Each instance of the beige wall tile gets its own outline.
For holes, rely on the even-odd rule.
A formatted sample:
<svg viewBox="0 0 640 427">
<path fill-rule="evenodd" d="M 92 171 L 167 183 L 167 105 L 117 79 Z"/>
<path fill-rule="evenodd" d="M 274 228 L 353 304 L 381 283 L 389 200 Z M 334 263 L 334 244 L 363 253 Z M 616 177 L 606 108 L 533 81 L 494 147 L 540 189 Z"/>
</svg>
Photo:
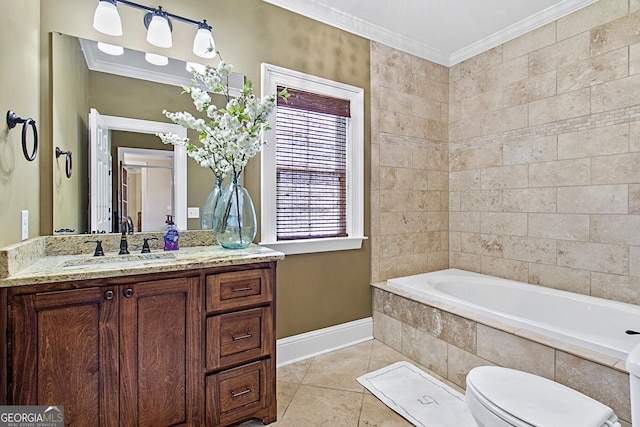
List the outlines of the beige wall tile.
<svg viewBox="0 0 640 427">
<path fill-rule="evenodd" d="M 543 162 L 557 160 L 558 154 L 558 136 L 553 135 L 507 141 L 503 145 L 503 165 L 524 164 L 539 162 Z"/>
<path fill-rule="evenodd" d="M 540 214 L 532 213 L 528 215 L 529 237 L 548 238 L 561 240 L 582 241 L 588 241 L 590 234 L 590 221 L 588 215 L 550 214 Z"/>
<path fill-rule="evenodd" d="M 579 242 L 562 241 L 558 241 L 558 259 L 557 264 L 560 266 L 592 271 L 619 274 L 628 274 L 628 266 L 629 262 L 628 253 L 628 246 L 620 245 Z"/>
<path fill-rule="evenodd" d="M 608 367 L 591 362 L 560 351 L 558 351 L 556 357 L 556 366 L 555 381 L 586 394 L 612 408 L 615 414 L 623 420 L 630 421 L 629 390 L 629 384 L 628 375 Z"/>
<path fill-rule="evenodd" d="M 533 238 L 509 236 L 504 236 L 503 241 L 503 255 L 505 258 L 549 265 L 555 265 L 557 252 L 556 247 L 556 240 L 548 239 Z"/>
<path fill-rule="evenodd" d="M 373 323 L 374 327 L 373 330 L 374 338 L 384 343 L 390 347 L 398 351 L 402 351 L 402 323 L 399 321 L 383 314 L 377 311 L 373 311 Z"/>
<path fill-rule="evenodd" d="M 640 104 L 640 93 L 637 89 L 640 84 L 640 75 L 636 74 L 628 77 L 593 86 L 591 93 L 591 112 L 595 113 L 632 106 Z"/>
<path fill-rule="evenodd" d="M 593 185 L 590 186 L 559 187 L 557 190 L 557 205 L 558 213 L 596 213 L 625 214 L 628 210 L 628 185 Z"/>
<path fill-rule="evenodd" d="M 449 231 L 475 232 L 480 232 L 480 212 L 449 212 Z"/>
<path fill-rule="evenodd" d="M 636 43 L 629 46 L 629 75 L 632 75 L 640 73 L 640 43 Z"/>
<path fill-rule="evenodd" d="M 481 171 L 481 187 L 484 189 L 507 188 L 524 188 L 528 186 L 528 165 L 511 165 L 509 166 L 503 166 L 486 168 Z"/>
<path fill-rule="evenodd" d="M 629 123 L 622 124 L 574 132 L 564 133 L 558 135 L 558 159 L 567 159 L 625 153 L 629 151 Z"/>
<path fill-rule="evenodd" d="M 632 13 L 637 11 L 640 10 L 640 0 L 629 0 L 629 13 Z"/>
<path fill-rule="evenodd" d="M 502 190 L 482 190 L 480 191 L 476 191 L 462 192 L 460 206 L 459 210 L 466 211 L 502 211 Z"/>
<path fill-rule="evenodd" d="M 558 93 L 562 93 L 607 82 L 616 79 L 628 76 L 629 72 L 629 68 L 628 49 L 626 47 L 568 65 L 557 70 L 557 89 Z"/>
<path fill-rule="evenodd" d="M 460 237 L 461 247 L 463 247 L 465 252 L 481 255 L 501 257 L 503 251 L 502 236 L 474 233 L 469 233 L 461 232 Z"/>
<path fill-rule="evenodd" d="M 640 277 L 634 276 L 624 276 L 616 274 L 609 274 L 593 272 L 591 275 L 591 295 L 602 298 L 611 299 L 637 305 L 640 298 Z M 633 256 L 637 263 L 637 251 Z"/>
<path fill-rule="evenodd" d="M 482 358 L 499 365 L 525 371 L 551 379 L 553 379 L 555 364 L 554 358 L 555 354 L 554 350 L 548 347 L 526 340 L 505 332 L 479 324 L 477 328 L 477 355 Z"/>
<path fill-rule="evenodd" d="M 590 54 L 590 34 L 585 32 L 533 52 L 529 54 L 529 70 L 531 75 L 537 75 L 589 58 Z"/>
<path fill-rule="evenodd" d="M 449 345 L 448 350 L 448 367 L 447 378 L 455 384 L 466 389 L 466 377 L 469 371 L 475 367 L 482 366 L 493 365 L 492 363 L 477 356 L 473 353 L 467 352 L 455 346 Z"/>
<path fill-rule="evenodd" d="M 603 25 L 596 27 L 591 30 L 591 55 L 597 55 L 636 43 L 640 41 L 640 34 L 636 31 L 638 23 L 640 19 L 640 12 L 635 12 L 630 14 L 609 22 Z"/>
<path fill-rule="evenodd" d="M 601 243 L 622 244 L 640 246 L 640 215 L 591 215 L 591 241 Z"/>
<path fill-rule="evenodd" d="M 447 362 L 448 356 L 447 347 L 447 343 L 428 334 L 406 325 L 402 326 L 402 348 L 401 353 L 416 361 L 427 368 L 444 377 L 447 375 Z"/>
<path fill-rule="evenodd" d="M 503 87 L 503 105 L 506 107 L 524 104 L 532 101 L 549 97 L 556 94 L 556 70 L 552 70 L 547 72 L 524 79 L 518 81 Z"/>
<path fill-rule="evenodd" d="M 455 171 L 451 172 L 449 176 L 449 191 L 462 191 L 469 190 L 480 189 L 480 171 L 476 169 L 477 170 L 462 170 L 457 172 Z M 458 163 L 453 161 L 452 161 L 452 163 Z"/>
<path fill-rule="evenodd" d="M 585 88 L 562 94 L 550 98 L 534 101 L 529 104 L 529 124 L 534 125 L 552 122 L 582 116 L 590 113 L 590 106 L 591 98 L 589 89 Z"/>
<path fill-rule="evenodd" d="M 578 159 L 576 160 L 568 160 L 540 163 L 533 163 L 529 165 L 529 186 L 534 187 L 551 187 L 575 185 L 588 185 L 590 182 L 591 164 L 590 159 Z"/>
<path fill-rule="evenodd" d="M 482 212 L 481 215 L 481 221 L 480 232 L 487 234 L 503 234 L 515 236 L 524 236 L 527 232 L 527 215 L 523 213 Z"/>
<path fill-rule="evenodd" d="M 502 148 L 500 145 L 492 144 L 486 144 L 488 145 L 468 147 L 460 150 L 451 151 L 449 163 L 452 171 L 472 169 L 479 169 L 501 165 L 502 161 Z"/>
<path fill-rule="evenodd" d="M 558 40 L 562 40 L 573 35 L 587 31 L 594 27 L 604 24 L 615 19 L 626 15 L 628 10 L 628 0 L 600 0 L 557 21 L 557 30 Z"/>
<path fill-rule="evenodd" d="M 630 133 L 630 137 L 629 152 L 636 152 L 640 151 L 640 121 L 634 121 L 630 123 L 630 127 L 629 131 Z"/>
<path fill-rule="evenodd" d="M 635 278 L 640 277 L 640 246 L 630 246 L 630 276 Z"/>
<path fill-rule="evenodd" d="M 556 199 L 557 189 L 553 188 L 526 188 L 522 189 L 506 189 L 502 191 L 502 210 L 507 212 L 551 213 L 556 212 Z"/>
<path fill-rule="evenodd" d="M 638 166 L 640 163 L 640 153 L 630 153 L 626 154 L 594 157 L 591 160 L 592 165 L 591 169 L 592 171 L 591 184 L 601 184 L 636 183 L 640 182 L 640 169 Z"/>
<path fill-rule="evenodd" d="M 572 292 L 588 295 L 590 294 L 590 280 L 591 274 L 587 271 L 547 265 L 542 265 L 533 263 L 529 265 L 529 283 Z"/>
<path fill-rule="evenodd" d="M 524 55 L 555 43 L 556 41 L 556 22 L 552 22 L 544 26 L 531 31 L 510 41 L 506 42 L 503 46 L 503 60 L 509 60 Z"/>
<path fill-rule="evenodd" d="M 480 94 L 466 98 L 461 101 L 461 118 L 463 119 L 474 116 L 483 115 L 490 111 L 494 111 L 500 109 L 502 106 L 502 89 L 493 89 L 495 90 L 480 93 Z"/>
<path fill-rule="evenodd" d="M 640 214 L 640 184 L 629 184 L 629 214 Z"/>
<path fill-rule="evenodd" d="M 484 274 L 495 276 L 518 281 L 526 282 L 528 273 L 528 262 L 504 258 L 492 257 L 484 256 L 481 260 L 481 267 L 480 272 Z"/>
</svg>

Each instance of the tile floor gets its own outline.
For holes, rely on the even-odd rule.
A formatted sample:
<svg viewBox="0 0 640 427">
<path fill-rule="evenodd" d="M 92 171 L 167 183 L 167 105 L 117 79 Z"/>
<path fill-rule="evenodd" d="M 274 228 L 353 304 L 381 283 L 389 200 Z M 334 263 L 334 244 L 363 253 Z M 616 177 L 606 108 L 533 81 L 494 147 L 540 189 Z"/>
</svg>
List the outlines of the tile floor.
<svg viewBox="0 0 640 427">
<path fill-rule="evenodd" d="M 306 427 L 319 426 L 342 427 L 411 427 L 410 423 L 383 404 L 356 381 L 357 377 L 398 361 L 409 361 L 459 391 L 464 391 L 377 340 L 369 341 L 279 368 L 277 376 L 278 421 L 269 426 L 288 427 Z M 264 424 L 255 420 L 241 424 L 241 427 L 260 426 Z"/>
</svg>

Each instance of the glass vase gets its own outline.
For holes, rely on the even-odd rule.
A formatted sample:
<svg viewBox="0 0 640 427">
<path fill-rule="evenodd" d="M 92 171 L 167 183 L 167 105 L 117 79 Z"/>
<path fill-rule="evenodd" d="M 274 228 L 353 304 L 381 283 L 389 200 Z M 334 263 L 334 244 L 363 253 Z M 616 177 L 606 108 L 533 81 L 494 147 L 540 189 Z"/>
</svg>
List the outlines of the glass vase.
<svg viewBox="0 0 640 427">
<path fill-rule="evenodd" d="M 215 184 L 212 188 L 207 197 L 203 205 L 201 219 L 200 224 L 202 230 L 213 230 L 213 225 L 215 213 L 216 206 L 221 196 L 222 192 L 222 179 L 216 176 Z"/>
<path fill-rule="evenodd" d="M 224 189 L 215 209 L 215 215 L 213 227 L 218 243 L 223 247 L 229 249 L 242 249 L 247 247 L 252 243 L 256 233 L 256 217 L 254 205 L 248 190 L 238 183 L 238 175 L 232 174 L 228 186 Z"/>
</svg>

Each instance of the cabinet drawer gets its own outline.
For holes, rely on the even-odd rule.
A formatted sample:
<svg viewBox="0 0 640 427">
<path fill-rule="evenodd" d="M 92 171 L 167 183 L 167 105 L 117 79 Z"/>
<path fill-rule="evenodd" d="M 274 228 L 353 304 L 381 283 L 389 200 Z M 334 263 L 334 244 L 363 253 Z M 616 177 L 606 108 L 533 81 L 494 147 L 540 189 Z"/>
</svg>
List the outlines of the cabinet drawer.
<svg viewBox="0 0 640 427">
<path fill-rule="evenodd" d="M 273 294 L 269 268 L 225 273 L 206 276 L 206 306 L 207 312 L 212 312 L 240 308 L 252 305 L 270 302 Z"/>
<path fill-rule="evenodd" d="M 207 370 L 220 369 L 230 365 L 262 357 L 268 356 L 272 352 L 273 330 L 273 314 L 271 306 L 232 313 L 224 314 L 207 318 L 206 351 Z"/>
<path fill-rule="evenodd" d="M 227 424 L 241 420 L 254 413 L 269 408 L 272 404 L 274 386 L 266 381 L 271 377 L 270 373 L 272 360 L 267 359 L 262 361 L 232 369 L 206 377 L 207 409 L 207 425 Z"/>
</svg>

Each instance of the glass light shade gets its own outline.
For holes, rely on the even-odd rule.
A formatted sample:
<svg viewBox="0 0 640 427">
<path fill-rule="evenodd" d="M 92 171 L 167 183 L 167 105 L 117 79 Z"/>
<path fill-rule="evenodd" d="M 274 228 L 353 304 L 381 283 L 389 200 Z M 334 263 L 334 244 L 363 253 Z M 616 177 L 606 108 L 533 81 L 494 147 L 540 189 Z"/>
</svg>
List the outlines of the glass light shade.
<svg viewBox="0 0 640 427">
<path fill-rule="evenodd" d="M 149 23 L 147 31 L 147 41 L 152 45 L 163 48 L 168 48 L 172 46 L 172 40 L 171 29 L 169 25 L 169 21 L 165 17 L 158 15 L 153 15 Z"/>
<path fill-rule="evenodd" d="M 125 49 L 121 46 L 106 43 L 100 42 L 97 43 L 97 48 L 104 53 L 107 54 L 114 56 L 119 56 L 123 54 Z"/>
<path fill-rule="evenodd" d="M 206 66 L 205 65 L 193 62 L 187 62 L 186 65 L 186 70 L 191 73 L 193 71 L 195 71 L 199 73 L 204 74 L 206 70 Z"/>
<path fill-rule="evenodd" d="M 123 34 L 121 21 L 115 4 L 107 0 L 100 0 L 94 14 L 93 28 L 105 34 L 113 36 L 119 36 Z"/>
<path fill-rule="evenodd" d="M 167 65 L 169 61 L 167 57 L 165 56 L 160 55 L 151 53 L 145 53 L 145 60 L 150 63 L 157 66 L 163 66 Z"/>
<path fill-rule="evenodd" d="M 216 57 L 215 43 L 210 30 L 206 28 L 199 28 L 194 39 L 193 48 L 193 53 L 198 56 L 204 58 L 210 59 Z"/>
</svg>

